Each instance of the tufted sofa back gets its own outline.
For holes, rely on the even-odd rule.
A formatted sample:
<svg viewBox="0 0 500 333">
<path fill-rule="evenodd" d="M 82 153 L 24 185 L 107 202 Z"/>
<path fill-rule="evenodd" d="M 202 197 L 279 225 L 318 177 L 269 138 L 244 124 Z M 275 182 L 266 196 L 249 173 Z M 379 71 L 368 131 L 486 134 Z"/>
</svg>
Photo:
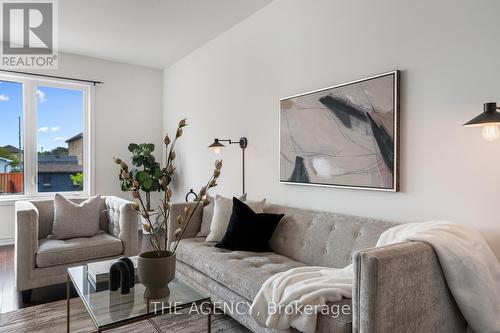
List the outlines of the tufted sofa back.
<svg viewBox="0 0 500 333">
<path fill-rule="evenodd" d="M 52 232 L 52 228 L 54 219 L 54 202 L 53 198 L 48 200 L 34 200 L 30 202 L 38 209 L 39 215 L 39 228 L 38 239 L 44 239 Z M 100 230 L 107 232 L 109 231 L 108 224 L 108 212 L 105 201 L 106 197 L 102 196 L 100 206 Z M 87 199 L 83 198 L 81 199 L 71 199 L 71 201 L 78 204 Z"/>
<path fill-rule="evenodd" d="M 374 247 L 381 233 L 391 227 L 398 224 L 375 219 L 332 213 L 300 209 L 277 205 L 267 205 L 263 212 L 272 213 L 284 213 L 284 217 L 278 226 L 271 240 L 271 247 L 274 252 L 306 264 L 314 266 L 322 266 L 340 268 L 344 267 L 352 262 L 353 254 L 362 249 Z"/>
</svg>

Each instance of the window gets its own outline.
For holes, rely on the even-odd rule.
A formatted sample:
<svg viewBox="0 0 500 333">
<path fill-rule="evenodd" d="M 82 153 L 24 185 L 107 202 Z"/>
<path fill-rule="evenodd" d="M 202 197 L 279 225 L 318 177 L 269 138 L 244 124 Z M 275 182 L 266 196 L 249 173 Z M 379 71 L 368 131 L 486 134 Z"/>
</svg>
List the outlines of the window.
<svg viewBox="0 0 500 333">
<path fill-rule="evenodd" d="M 23 83 L 3 81 L 0 84 L 0 196 L 7 194 L 20 194 L 24 193 L 23 163 L 24 159 L 23 152 L 21 148 L 22 142 L 23 106 Z"/>
<path fill-rule="evenodd" d="M 0 200 L 17 196 L 32 197 L 49 193 L 66 192 L 71 195 L 92 194 L 91 158 L 90 154 L 91 142 L 91 110 L 90 112 L 92 86 L 88 84 L 75 83 L 71 81 L 55 80 L 0 74 Z"/>
</svg>

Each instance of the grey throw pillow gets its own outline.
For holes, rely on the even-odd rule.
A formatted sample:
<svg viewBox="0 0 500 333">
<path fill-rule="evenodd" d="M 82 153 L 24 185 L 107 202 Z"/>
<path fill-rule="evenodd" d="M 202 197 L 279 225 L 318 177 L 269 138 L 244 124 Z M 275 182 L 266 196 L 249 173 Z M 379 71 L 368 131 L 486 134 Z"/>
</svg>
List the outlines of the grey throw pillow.
<svg viewBox="0 0 500 333">
<path fill-rule="evenodd" d="M 207 206 L 203 207 L 203 211 L 201 227 L 199 232 L 196 237 L 206 237 L 208 236 L 210 232 L 210 228 L 214 213 L 214 198 L 210 196 L 208 196 L 209 203 Z M 239 197 L 239 200 L 244 201 L 245 201 L 247 197 L 246 193 Z"/>
<path fill-rule="evenodd" d="M 52 234 L 48 237 L 55 239 L 65 239 L 83 237 L 90 237 L 99 233 L 100 203 L 101 199 L 100 195 L 92 197 L 79 204 L 77 204 L 67 199 L 60 194 L 56 194 L 54 200 L 54 221 L 52 229 Z"/>
</svg>

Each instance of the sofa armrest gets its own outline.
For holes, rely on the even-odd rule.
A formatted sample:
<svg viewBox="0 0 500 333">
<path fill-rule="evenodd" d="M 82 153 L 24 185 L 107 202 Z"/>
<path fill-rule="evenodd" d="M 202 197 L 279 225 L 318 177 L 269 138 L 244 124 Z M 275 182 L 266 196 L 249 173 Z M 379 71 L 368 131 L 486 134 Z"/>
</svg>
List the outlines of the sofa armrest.
<svg viewBox="0 0 500 333">
<path fill-rule="evenodd" d="M 363 250 L 355 254 L 354 263 L 353 308 L 353 332 L 363 333 L 374 332 L 466 332 L 466 323 L 457 306 L 444 278 L 438 259 L 431 245 L 421 242 L 404 242 L 382 247 Z"/>
<path fill-rule="evenodd" d="M 138 216 L 134 211 L 132 202 L 113 196 L 106 196 L 105 201 L 106 207 L 108 211 L 108 233 L 121 240 L 123 245 L 123 254 L 126 256 L 132 256 L 138 254 Z"/>
<path fill-rule="evenodd" d="M 193 210 L 196 206 L 198 202 L 189 202 L 185 203 L 175 203 L 171 205 L 171 209 L 169 219 L 167 222 L 167 249 L 170 249 L 171 244 L 175 241 L 175 235 L 174 237 L 175 230 L 180 227 L 176 220 L 178 216 L 184 214 L 185 207 L 191 207 Z M 203 207 L 203 203 L 200 203 L 194 212 L 190 223 L 185 233 L 184 234 L 183 239 L 196 237 L 201 227 Z"/>
<path fill-rule="evenodd" d="M 15 268 L 15 278 L 17 290 L 24 290 L 29 289 L 26 282 L 30 279 L 31 271 L 35 268 L 36 262 L 36 255 L 38 248 L 39 216 L 38 210 L 30 201 L 16 201 L 15 206 L 15 258 L 14 262 Z"/>
</svg>

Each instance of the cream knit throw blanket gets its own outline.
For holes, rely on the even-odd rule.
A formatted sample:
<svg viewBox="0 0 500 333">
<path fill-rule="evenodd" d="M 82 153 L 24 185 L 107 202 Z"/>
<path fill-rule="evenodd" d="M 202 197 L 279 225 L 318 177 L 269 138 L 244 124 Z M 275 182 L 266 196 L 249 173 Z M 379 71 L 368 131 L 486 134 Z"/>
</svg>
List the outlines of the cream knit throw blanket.
<svg viewBox="0 0 500 333">
<path fill-rule="evenodd" d="M 420 241 L 430 244 L 436 252 L 448 285 L 461 311 L 469 325 L 469 330 L 477 332 L 500 332 L 500 264 L 483 237 L 475 230 L 446 221 L 429 221 L 431 222 L 404 224 L 386 230 L 378 240 L 377 247 L 405 241 Z M 322 267 L 301 267 L 277 274 L 266 280 L 257 295 L 251 307 L 250 312 L 254 319 L 262 326 L 280 330 L 295 328 L 301 332 L 312 333 L 316 330 L 317 315 L 326 303 L 352 297 L 352 287 L 353 269 L 351 265 L 341 269 Z M 301 311 L 290 311 L 290 309 L 298 309 Z"/>
</svg>

